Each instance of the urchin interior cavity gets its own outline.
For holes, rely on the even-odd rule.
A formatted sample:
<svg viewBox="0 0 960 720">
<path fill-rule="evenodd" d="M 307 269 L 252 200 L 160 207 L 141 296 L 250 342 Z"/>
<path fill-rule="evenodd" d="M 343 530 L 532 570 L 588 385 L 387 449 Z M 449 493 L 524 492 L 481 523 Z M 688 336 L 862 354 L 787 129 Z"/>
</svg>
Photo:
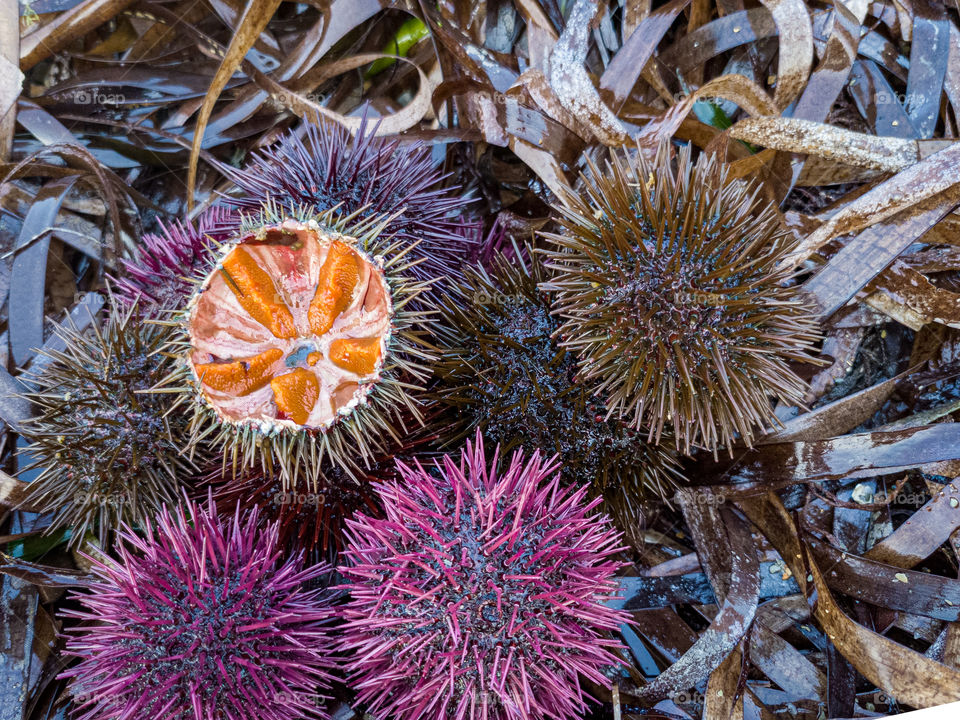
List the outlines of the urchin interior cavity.
<svg viewBox="0 0 960 720">
<path fill-rule="evenodd" d="M 287 220 L 243 237 L 227 249 L 219 265 L 206 278 L 192 304 L 188 324 L 191 347 L 190 363 L 206 400 L 224 420 L 324 430 L 361 403 L 379 378 L 389 336 L 392 308 L 389 287 L 380 268 L 354 246 L 353 239 L 325 234 L 316 223 Z"/>
</svg>

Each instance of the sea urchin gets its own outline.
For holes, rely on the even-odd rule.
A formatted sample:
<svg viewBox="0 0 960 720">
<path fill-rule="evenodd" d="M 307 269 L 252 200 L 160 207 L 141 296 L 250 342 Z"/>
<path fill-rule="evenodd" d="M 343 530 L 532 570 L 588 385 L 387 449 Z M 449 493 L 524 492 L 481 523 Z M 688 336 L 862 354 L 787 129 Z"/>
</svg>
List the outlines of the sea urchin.
<svg viewBox="0 0 960 720">
<path fill-rule="evenodd" d="M 224 478 L 220 464 L 208 473 L 205 479 L 210 485 L 209 489 L 219 507 L 257 508 L 262 522 L 276 522 L 281 546 L 289 552 L 304 552 L 309 563 L 335 559 L 341 545 L 344 520 L 361 508 L 372 515 L 377 513 L 372 483 L 380 479 L 381 473 L 394 464 L 383 461 L 374 463 L 366 475 L 358 479 L 337 466 L 326 467 L 315 488 L 284 488 L 280 478 L 265 473 L 261 467 L 251 468 L 236 476 Z"/>
<path fill-rule="evenodd" d="M 774 421 L 771 397 L 795 404 L 804 396 L 805 384 L 787 364 L 791 361 L 806 361 L 817 336 L 816 318 L 779 261 L 792 251 L 796 239 L 781 226 L 774 207 L 762 200 L 756 187 L 730 178 L 710 155 L 693 165 L 688 147 L 679 152 L 678 171 L 672 171 L 668 145 L 663 145 L 652 167 L 638 152 L 633 161 L 614 155 L 604 174 L 591 164 L 591 177 L 583 179 L 582 193 L 567 192 L 559 210 L 562 232 L 544 234 L 556 246 L 544 253 L 555 276 L 542 286 L 554 293 L 554 311 L 564 321 L 558 332 L 563 345 L 579 356 L 583 375 L 606 398 L 608 413 L 639 427 L 649 425 L 652 437 L 658 442 L 665 426 L 673 426 L 678 444 L 686 453 L 695 445 L 712 449 L 731 444 L 736 433 L 749 445 L 759 429 Z"/>
<path fill-rule="evenodd" d="M 619 535 L 604 517 L 590 514 L 600 500 L 586 502 L 584 489 L 573 491 L 560 487 L 558 464 L 515 452 L 506 470 L 498 467 L 498 452 L 488 465 L 479 434 L 463 451 L 459 465 L 446 455 L 434 476 L 419 466 L 398 465 L 403 481 L 381 484 L 378 489 L 384 506 L 384 520 L 361 516 L 348 522 L 347 566 L 340 569 L 349 579 L 350 599 L 343 608 L 343 649 L 353 655 L 347 661 L 358 697 L 375 717 L 399 720 L 574 718 L 585 706 L 579 675 L 607 687 L 610 683 L 604 672 L 618 665 L 617 642 L 611 635 L 628 617 L 605 604 L 615 594 Z"/>
<path fill-rule="evenodd" d="M 51 529 L 68 528 L 73 531 L 71 542 L 79 544 L 88 530 L 95 532 L 104 546 L 110 531 L 122 522 L 135 525 L 179 498 L 182 477 L 190 472 L 191 466 L 180 451 L 187 434 L 187 419 L 170 411 L 169 397 L 147 392 L 170 373 L 174 363 L 163 352 L 171 335 L 166 327 L 139 320 L 136 303 L 128 307 L 113 306 L 104 327 L 81 332 L 69 326 L 57 329 L 66 349 L 50 353 L 51 363 L 42 373 L 32 378 L 39 389 L 27 395 L 40 412 L 24 425 L 23 436 L 31 443 L 22 452 L 40 474 L 29 484 L 26 502 L 52 514 Z"/>
<path fill-rule="evenodd" d="M 161 225 L 158 233 L 149 233 L 144 235 L 134 257 L 123 261 L 124 274 L 114 280 L 116 296 L 126 304 L 139 303 L 141 313 L 150 314 L 156 310 L 176 309 L 183 306 L 196 289 L 192 277 L 198 269 L 207 267 L 216 253 L 216 244 L 226 239 L 232 223 L 238 222 L 230 210 L 221 206 L 215 206 L 202 213 L 195 223 L 177 220 Z"/>
<path fill-rule="evenodd" d="M 389 440 L 386 447 L 376 450 L 369 464 L 358 474 L 354 471 L 347 471 L 335 463 L 324 464 L 314 487 L 285 487 L 281 478 L 265 472 L 261 466 L 253 467 L 235 475 L 225 477 L 219 462 L 203 474 L 198 491 L 204 493 L 210 492 L 221 508 L 258 508 L 261 522 L 277 522 L 281 545 L 293 553 L 305 551 L 307 562 L 327 561 L 334 562 L 343 545 L 345 521 L 359 511 L 374 516 L 381 516 L 375 488 L 378 483 L 399 478 L 396 460 L 425 454 L 435 447 L 435 436 L 429 430 L 437 413 L 427 413 L 424 426 L 404 435 L 400 441 Z M 412 427 L 418 424 L 411 417 L 404 423 Z"/>
<path fill-rule="evenodd" d="M 593 395 L 591 387 L 578 380 L 576 356 L 559 345 L 554 335 L 561 322 L 550 313 L 550 299 L 537 286 L 546 279 L 538 257 L 517 250 L 512 259 L 496 252 L 489 262 L 489 271 L 479 268 L 468 269 L 456 289 L 462 300 L 444 305 L 438 335 L 442 352 L 436 368 L 440 380 L 436 393 L 441 402 L 457 411 L 460 426 L 451 435 L 456 441 L 479 427 L 489 441 L 499 442 L 504 453 L 519 447 L 559 454 L 563 466 L 565 483 L 588 484 L 607 499 L 607 509 L 616 515 L 647 489 L 664 496 L 681 476 L 674 448 L 647 443 L 641 433 L 618 418 L 607 418 L 603 399 Z"/>
<path fill-rule="evenodd" d="M 413 252 L 420 262 L 411 269 L 421 279 L 458 275 L 464 259 L 479 240 L 479 227 L 463 217 L 464 210 L 472 201 L 441 185 L 444 175 L 436 168 L 430 152 L 422 143 L 376 137 L 374 123 L 365 121 L 354 135 L 340 124 L 323 121 L 318 124 L 306 124 L 303 138 L 292 132 L 274 146 L 261 152 L 242 170 L 224 168 L 241 192 L 224 198 L 227 203 L 245 213 L 258 212 L 265 203 L 271 202 L 290 213 L 305 209 L 315 213 L 332 211 L 341 216 L 358 214 L 361 218 L 390 217 L 384 232 L 407 244 L 418 243 Z"/>
<path fill-rule="evenodd" d="M 383 221 L 357 221 L 328 214 L 290 217 L 274 206 L 255 218 L 249 216 L 236 234 L 220 246 L 216 262 L 198 275 L 198 290 L 181 314 L 180 367 L 159 390 L 173 390 L 194 409 L 190 435 L 194 441 L 210 440 L 224 450 L 224 461 L 238 471 L 260 464 L 265 474 L 278 476 L 286 489 L 309 485 L 315 492 L 325 465 L 335 464 L 358 479 L 378 454 L 406 434 L 405 421 L 421 421 L 414 395 L 429 372 L 422 363 L 432 357 L 426 340 L 432 320 L 423 303 L 414 312 L 409 304 L 429 285 L 407 277 L 409 246 L 383 235 Z"/>
<path fill-rule="evenodd" d="M 264 229 L 262 239 L 233 245 L 201 287 L 191 308 L 188 328 L 193 352 L 189 361 L 209 405 L 227 422 L 249 422 L 322 431 L 365 399 L 380 375 L 392 311 L 389 287 L 376 263 L 342 240 L 303 223 L 292 221 Z"/>
<path fill-rule="evenodd" d="M 323 564 L 304 570 L 299 557 L 282 560 L 275 526 L 261 527 L 255 511 L 242 517 L 238 511 L 230 521 L 221 521 L 212 502 L 206 507 L 190 504 L 188 517 L 181 506 L 174 514 L 164 509 L 155 522 L 146 522 L 144 538 L 124 529 L 118 560 L 90 558 L 95 581 L 78 598 L 84 609 L 63 612 L 67 616 L 83 622 L 68 629 L 67 654 L 81 661 L 62 675 L 70 679 L 77 717 L 82 720 L 294 720 L 327 717 L 320 692 L 328 688 L 334 661 L 329 623 L 332 616 L 330 591 L 306 588 L 331 570 Z"/>
</svg>

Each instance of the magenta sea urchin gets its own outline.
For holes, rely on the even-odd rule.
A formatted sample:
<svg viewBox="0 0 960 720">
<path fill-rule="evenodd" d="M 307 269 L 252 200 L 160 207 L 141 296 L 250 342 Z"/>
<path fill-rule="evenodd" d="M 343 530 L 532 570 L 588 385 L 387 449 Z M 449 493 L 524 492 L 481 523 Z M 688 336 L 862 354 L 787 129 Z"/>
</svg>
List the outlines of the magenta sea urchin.
<svg viewBox="0 0 960 720">
<path fill-rule="evenodd" d="M 263 529 L 255 512 L 221 522 L 212 502 L 206 507 L 190 504 L 188 516 L 181 506 L 174 514 L 164 510 L 154 523 L 147 522 L 143 539 L 125 528 L 118 561 L 90 558 L 95 582 L 77 597 L 85 608 L 62 613 L 83 623 L 69 628 L 66 654 L 81 661 L 62 675 L 71 681 L 76 719 L 91 720 L 298 720 L 302 718 L 328 718 L 321 693 L 328 688 L 335 662 L 328 624 L 332 617 L 330 590 L 305 589 L 331 570 L 323 564 L 303 570 L 299 556 L 282 561 L 275 524 Z"/>
<path fill-rule="evenodd" d="M 665 427 L 673 427 L 679 448 L 730 446 L 737 433 L 749 446 L 758 430 L 774 422 L 771 398 L 797 404 L 807 388 L 787 363 L 812 360 L 810 352 L 818 336 L 814 313 L 789 280 L 791 271 L 778 265 L 797 242 L 779 221 L 775 210 L 746 182 L 731 179 L 710 155 L 693 165 L 688 146 L 679 153 L 678 170 L 674 171 L 666 144 L 652 166 L 637 152 L 634 161 L 614 155 L 604 173 L 593 165 L 581 193 L 567 192 L 559 209 L 561 232 L 544 234 L 556 247 L 545 252 L 548 267 L 556 273 L 543 287 L 554 293 L 554 312 L 564 321 L 559 331 L 562 344 L 579 356 L 583 375 L 607 400 L 607 413 L 639 427 L 649 426 L 652 438 L 658 442 Z"/>
<path fill-rule="evenodd" d="M 215 254 L 217 243 L 223 241 L 229 233 L 234 220 L 232 211 L 225 207 L 215 206 L 202 213 L 196 222 L 175 220 L 167 224 L 161 224 L 159 233 L 144 234 L 134 258 L 122 260 L 124 274 L 114 280 L 117 297 L 128 304 L 137 301 L 142 311 L 149 313 L 153 308 L 180 308 L 195 290 L 195 283 L 191 278 L 199 268 L 207 267 Z"/>
<path fill-rule="evenodd" d="M 619 665 L 617 640 L 610 636 L 628 617 L 604 604 L 615 594 L 619 535 L 602 516 L 590 514 L 600 500 L 585 501 L 585 490 L 566 490 L 559 485 L 559 466 L 535 453 L 527 458 L 515 452 L 506 470 L 498 468 L 498 452 L 487 464 L 480 435 L 463 450 L 459 464 L 445 455 L 434 476 L 421 466 L 398 465 L 403 481 L 379 485 L 385 519 L 362 516 L 348 522 L 345 573 L 351 598 L 343 609 L 343 648 L 353 656 L 347 662 L 358 697 L 376 717 L 398 720 L 573 718 L 585 708 L 580 676 L 607 687 L 610 683 L 605 673 Z"/>
</svg>

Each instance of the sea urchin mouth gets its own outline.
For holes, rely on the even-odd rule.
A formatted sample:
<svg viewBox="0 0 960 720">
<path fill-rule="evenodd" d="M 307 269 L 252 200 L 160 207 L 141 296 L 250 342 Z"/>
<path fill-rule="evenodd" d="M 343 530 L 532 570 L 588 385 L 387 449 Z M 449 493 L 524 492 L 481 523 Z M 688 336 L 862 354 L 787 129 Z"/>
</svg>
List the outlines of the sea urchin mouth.
<svg viewBox="0 0 960 720">
<path fill-rule="evenodd" d="M 290 219 L 252 231 L 226 247 L 220 262 L 204 280 L 189 309 L 187 326 L 190 343 L 190 366 L 206 402 L 225 423 L 255 425 L 265 430 L 282 428 L 324 431 L 363 402 L 380 377 L 390 332 L 393 310 L 390 289 L 379 263 L 359 250 L 354 239 L 324 231 L 316 222 Z"/>
</svg>

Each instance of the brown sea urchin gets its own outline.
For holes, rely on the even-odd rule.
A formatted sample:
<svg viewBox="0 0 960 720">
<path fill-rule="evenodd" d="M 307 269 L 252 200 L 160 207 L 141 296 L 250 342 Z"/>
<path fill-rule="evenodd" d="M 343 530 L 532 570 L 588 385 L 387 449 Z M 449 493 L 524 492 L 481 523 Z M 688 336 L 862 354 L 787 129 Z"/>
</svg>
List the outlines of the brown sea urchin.
<svg viewBox="0 0 960 720">
<path fill-rule="evenodd" d="M 262 522 L 277 524 L 280 545 L 290 554 L 304 552 L 308 564 L 335 560 L 342 544 L 343 523 L 358 510 L 374 515 L 379 514 L 374 498 L 374 481 L 393 475 L 392 463 L 375 463 L 369 472 L 360 478 L 337 467 L 325 468 L 314 488 L 296 488 L 284 489 L 280 478 L 265 474 L 261 467 L 252 468 L 237 476 L 224 479 L 220 467 L 214 469 L 207 475 L 214 485 L 211 493 L 219 506 L 225 508 L 257 509 Z"/>
<path fill-rule="evenodd" d="M 583 375 L 607 398 L 607 415 L 624 418 L 636 427 L 649 425 L 652 438 L 658 442 L 666 426 L 674 428 L 677 445 L 688 453 L 695 445 L 711 449 L 732 444 L 736 433 L 749 445 L 759 430 L 773 421 L 771 397 L 794 404 L 804 396 L 805 384 L 789 367 L 789 361 L 807 361 L 818 331 L 813 314 L 778 263 L 795 246 L 791 235 L 781 227 L 776 213 L 748 183 L 731 179 L 710 155 L 693 165 L 688 148 L 679 153 L 677 171 L 671 165 L 668 146 L 662 147 L 653 166 L 638 153 L 634 159 L 614 156 L 603 173 L 592 165 L 580 193 L 568 192 L 559 211 L 560 232 L 544 234 L 554 247 L 545 251 L 546 263 L 556 274 L 543 287 L 554 294 L 554 312 L 564 321 L 559 331 L 562 345 L 578 354 Z"/>
<path fill-rule="evenodd" d="M 421 362 L 431 356 L 424 339 L 431 320 L 422 303 L 414 312 L 407 305 L 427 284 L 406 278 L 406 246 L 382 236 L 383 221 L 340 219 L 331 214 L 292 216 L 269 206 L 260 216 L 246 219 L 236 235 L 220 247 L 216 263 L 197 278 L 198 290 L 181 315 L 180 369 L 163 383 L 195 407 L 191 433 L 194 440 L 208 439 L 224 449 L 224 461 L 240 471 L 258 464 L 266 474 L 280 476 L 286 489 L 306 483 L 316 490 L 324 464 L 337 465 L 359 479 L 379 450 L 407 432 L 403 422 L 420 417 L 413 394 L 428 373 Z"/>
<path fill-rule="evenodd" d="M 281 545 L 292 553 L 305 552 L 308 562 L 335 561 L 342 547 L 345 522 L 359 511 L 371 516 L 379 516 L 380 512 L 376 497 L 376 485 L 399 478 L 396 463 L 416 456 L 425 457 L 435 448 L 434 419 L 438 412 L 426 412 L 423 425 L 410 416 L 401 425 L 414 429 L 397 441 L 385 437 L 385 447 L 371 449 L 375 454 L 359 474 L 354 470 L 347 471 L 335 463 L 324 463 L 313 487 L 284 488 L 282 480 L 277 474 L 267 474 L 260 465 L 225 477 L 219 462 L 205 469 L 198 487 L 203 498 L 210 489 L 219 507 L 231 510 L 239 504 L 242 510 L 257 508 L 261 522 L 277 522 Z"/>
</svg>

